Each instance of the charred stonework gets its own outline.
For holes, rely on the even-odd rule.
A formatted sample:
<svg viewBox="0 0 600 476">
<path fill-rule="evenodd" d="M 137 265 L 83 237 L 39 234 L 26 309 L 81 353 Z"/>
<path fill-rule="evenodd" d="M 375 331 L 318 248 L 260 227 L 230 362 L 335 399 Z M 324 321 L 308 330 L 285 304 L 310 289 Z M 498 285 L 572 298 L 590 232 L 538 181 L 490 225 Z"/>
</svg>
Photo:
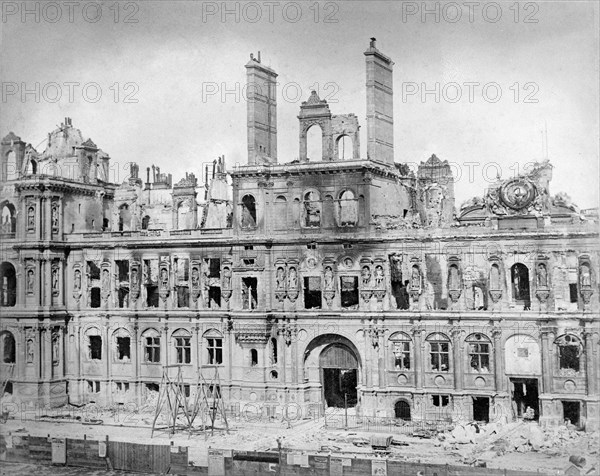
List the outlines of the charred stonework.
<svg viewBox="0 0 600 476">
<path fill-rule="evenodd" d="M 134 164 L 129 177 L 117 184 L 110 175 L 110 156 L 74 127 L 70 118 L 50 134 L 45 151 L 40 152 L 11 132 L 1 141 L 0 340 L 2 401 L 41 405 L 141 403 L 159 387 L 164 365 L 181 365 L 184 382 L 194 386 L 199 372 L 211 376 L 219 366 L 223 398 L 231 405 L 293 402 L 308 413 L 316 407 L 343 405 L 344 395 L 360 415 L 394 417 L 413 420 L 519 418 L 528 413 L 547 426 L 570 420 L 591 431 L 600 427 L 598 337 L 600 255 L 597 210 L 580 210 L 565 193 L 551 194 L 552 165 L 540 162 L 523 175 L 491 184 L 481 195 L 456 208 L 454 201 L 455 179 L 447 161 L 433 155 L 423 158 L 416 171 L 393 162 L 392 61 L 376 49 L 374 39 L 367 51 L 367 157 L 361 157 L 358 141 L 359 119 L 353 114 L 336 115 L 314 92 L 299 109 L 299 161 L 277 158 L 275 72 L 253 57 L 246 66 L 249 81 L 259 84 L 248 101 L 248 164 L 227 172 L 223 156 L 173 182 L 172 176 L 155 165 L 146 165 L 145 174 Z M 318 124 L 322 130 L 322 157 L 308 157 L 304 143 L 308 129 Z M 340 154 L 341 136 L 350 141 L 347 154 Z"/>
</svg>

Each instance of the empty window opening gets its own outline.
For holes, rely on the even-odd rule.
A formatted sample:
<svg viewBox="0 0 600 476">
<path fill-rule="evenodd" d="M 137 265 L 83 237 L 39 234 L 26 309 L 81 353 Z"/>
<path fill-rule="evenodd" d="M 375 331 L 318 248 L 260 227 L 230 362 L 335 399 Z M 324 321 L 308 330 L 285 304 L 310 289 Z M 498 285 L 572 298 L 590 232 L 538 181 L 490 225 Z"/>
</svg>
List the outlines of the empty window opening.
<svg viewBox="0 0 600 476">
<path fill-rule="evenodd" d="M 304 277 L 304 304 L 306 309 L 320 309 L 322 304 L 321 287 L 321 277 Z"/>
<path fill-rule="evenodd" d="M 244 258 L 243 261 L 244 265 L 247 266 L 253 266 L 255 263 L 255 259 L 253 258 Z"/>
<path fill-rule="evenodd" d="M 94 308 L 98 308 L 101 307 L 101 291 L 99 287 L 92 287 L 90 291 L 90 307 Z"/>
<path fill-rule="evenodd" d="M 432 395 L 432 402 L 434 406 L 439 407 L 445 407 L 449 405 L 449 401 L 450 401 L 449 395 Z"/>
<path fill-rule="evenodd" d="M 150 221 L 150 217 L 147 215 L 143 217 L 141 227 L 142 225 L 142 230 L 147 230 L 149 226 Z"/>
<path fill-rule="evenodd" d="M 577 283 L 570 283 L 569 286 L 569 290 L 570 302 L 573 303 L 577 303 L 578 301 Z"/>
<path fill-rule="evenodd" d="M 394 408 L 394 412 L 395 418 L 407 421 L 411 421 L 411 411 L 410 404 L 404 400 L 400 400 L 395 403 Z"/>
<path fill-rule="evenodd" d="M 209 289 L 209 308 L 219 309 L 221 305 L 221 288 L 218 286 L 210 286 Z"/>
<path fill-rule="evenodd" d="M 222 338 L 207 338 L 208 361 L 209 365 L 219 365 L 223 363 L 223 359 Z"/>
<path fill-rule="evenodd" d="M 343 249 L 351 249 L 353 247 L 352 244 L 346 243 L 343 244 Z"/>
<path fill-rule="evenodd" d="M 489 410 L 490 402 L 489 397 L 473 397 L 473 419 L 476 421 L 485 422 L 489 422 Z"/>
<path fill-rule="evenodd" d="M 145 385 L 147 393 L 148 392 L 159 392 L 159 384 L 155 383 L 146 383 Z"/>
<path fill-rule="evenodd" d="M 323 132 L 319 124 L 313 124 L 308 130 L 306 134 L 306 145 L 307 159 L 315 161 L 323 161 Z"/>
<path fill-rule="evenodd" d="M 117 337 L 117 356 L 118 360 L 124 360 L 129 361 L 131 357 L 130 352 L 130 337 Z"/>
<path fill-rule="evenodd" d="M 278 360 L 278 348 L 277 339 L 275 338 L 271 338 L 270 340 L 270 344 L 271 356 L 270 354 L 271 365 L 273 365 L 277 364 Z"/>
<path fill-rule="evenodd" d="M 485 373 L 490 371 L 490 344 L 482 334 L 475 334 L 468 338 L 470 367 L 474 370 Z"/>
<path fill-rule="evenodd" d="M 220 278 L 221 274 L 221 260 L 218 258 L 210 258 L 206 261 L 208 261 L 209 267 L 209 273 L 208 277 L 211 278 Z"/>
<path fill-rule="evenodd" d="M 353 143 L 351 138 L 346 135 L 342 135 L 337 139 L 338 160 L 349 160 L 353 158 Z"/>
<path fill-rule="evenodd" d="M 15 363 L 16 355 L 16 349 L 14 336 L 9 332 L 4 332 L 2 334 L 0 343 L 2 347 L 2 363 Z"/>
<path fill-rule="evenodd" d="M 121 308 L 127 308 L 129 305 L 129 289 L 125 287 L 122 287 L 118 289 L 118 307 Z"/>
<path fill-rule="evenodd" d="M 189 307 L 189 287 L 187 286 L 178 286 L 177 289 L 177 306 L 180 308 L 185 308 Z"/>
<path fill-rule="evenodd" d="M 570 335 L 566 335 L 558 338 L 556 342 L 557 342 L 559 350 L 559 365 L 560 369 L 568 369 L 579 373 L 580 367 L 581 344 L 577 338 Z"/>
<path fill-rule="evenodd" d="M 257 366 L 258 364 L 258 351 L 255 349 L 251 349 L 250 352 L 250 365 L 253 366 Z"/>
<path fill-rule="evenodd" d="M 341 304 L 343 308 L 356 308 L 359 303 L 358 277 L 352 276 L 340 276 Z"/>
<path fill-rule="evenodd" d="M 129 382 L 115 382 L 116 384 L 116 389 L 118 393 L 126 393 L 128 392 L 130 387 Z"/>
<path fill-rule="evenodd" d="M 513 294 L 513 298 L 518 305 L 523 305 L 524 310 L 529 310 L 531 305 L 530 300 L 529 272 L 527 267 L 521 263 L 517 263 L 511 267 L 511 278 Z"/>
<path fill-rule="evenodd" d="M 7 381 L 4 388 L 4 394 L 7 395 L 13 395 L 13 383 L 9 381 Z"/>
<path fill-rule="evenodd" d="M 17 286 L 16 273 L 14 266 L 6 261 L 0 267 L 0 283 L 1 287 L 0 302 L 0 307 L 12 307 L 16 305 Z"/>
<path fill-rule="evenodd" d="M 255 248 L 251 245 L 246 245 L 245 244 L 244 249 L 248 251 L 248 250 L 252 250 Z"/>
<path fill-rule="evenodd" d="M 450 366 L 449 361 L 449 342 L 435 341 L 430 341 L 430 358 L 431 360 L 430 367 L 432 371 L 445 372 L 449 371 Z"/>
<path fill-rule="evenodd" d="M 242 299 L 243 309 L 248 309 L 252 310 L 257 308 L 257 278 L 253 277 L 243 277 L 242 280 Z"/>
<path fill-rule="evenodd" d="M 317 244 L 315 243 L 310 243 L 306 245 L 307 249 L 314 250 L 316 250 L 317 246 Z"/>
<path fill-rule="evenodd" d="M 250 195 L 246 195 L 242 198 L 241 207 L 241 224 L 242 228 L 252 228 L 256 227 L 256 205 L 254 197 Z"/>
<path fill-rule="evenodd" d="M 569 423 L 577 427 L 581 426 L 580 425 L 580 402 L 572 401 L 562 401 L 563 411 L 563 421 L 566 425 Z"/>
<path fill-rule="evenodd" d="M 159 295 L 158 286 L 157 286 L 150 285 L 146 286 L 147 297 L 146 301 L 147 307 L 151 308 L 155 308 L 159 307 Z"/>
<path fill-rule="evenodd" d="M 102 336 L 89 336 L 89 348 L 88 346 L 89 354 L 89 358 L 92 360 L 102 360 Z"/>
<path fill-rule="evenodd" d="M 87 383 L 88 389 L 88 393 L 99 393 L 100 391 L 100 381 L 94 381 L 88 380 Z"/>
</svg>

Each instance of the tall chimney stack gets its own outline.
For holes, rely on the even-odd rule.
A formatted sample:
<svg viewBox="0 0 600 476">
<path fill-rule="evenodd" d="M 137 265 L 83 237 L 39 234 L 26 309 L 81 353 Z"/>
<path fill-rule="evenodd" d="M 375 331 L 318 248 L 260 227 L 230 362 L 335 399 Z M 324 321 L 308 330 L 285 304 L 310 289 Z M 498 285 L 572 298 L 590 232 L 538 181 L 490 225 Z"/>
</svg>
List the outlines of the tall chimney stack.
<svg viewBox="0 0 600 476">
<path fill-rule="evenodd" d="M 376 48 L 376 38 L 371 38 L 369 47 L 364 53 L 366 60 L 367 123 L 367 159 L 394 165 L 393 135 L 393 61 Z"/>
<path fill-rule="evenodd" d="M 250 60 L 245 66 L 247 73 L 247 131 L 248 165 L 263 164 L 277 164 L 277 113 L 276 84 L 277 72 L 262 64 L 259 51 L 257 60 L 252 54 Z"/>
</svg>

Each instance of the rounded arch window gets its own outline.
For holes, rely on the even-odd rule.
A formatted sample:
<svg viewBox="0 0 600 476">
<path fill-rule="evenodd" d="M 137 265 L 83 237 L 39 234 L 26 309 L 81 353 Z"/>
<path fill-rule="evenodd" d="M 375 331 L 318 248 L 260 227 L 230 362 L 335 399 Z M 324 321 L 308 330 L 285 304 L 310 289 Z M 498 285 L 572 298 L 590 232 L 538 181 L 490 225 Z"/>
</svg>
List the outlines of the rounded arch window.
<svg viewBox="0 0 600 476">
<path fill-rule="evenodd" d="M 396 332 L 390 336 L 389 340 L 391 344 L 391 349 L 393 357 L 394 368 L 398 370 L 411 370 L 411 343 L 412 341 L 409 335 L 403 332 Z"/>
<path fill-rule="evenodd" d="M 579 372 L 581 369 L 581 357 L 583 353 L 583 347 L 581 341 L 577 336 L 570 334 L 566 334 L 558 337 L 555 342 L 558 348 L 559 369 L 563 372 L 566 371 Z"/>
<path fill-rule="evenodd" d="M 131 359 L 131 336 L 128 330 L 122 327 L 117 329 L 113 333 L 113 339 L 114 355 L 116 360 L 120 362 L 129 362 Z"/>
<path fill-rule="evenodd" d="M 426 339 L 429 345 L 430 361 L 428 370 L 436 372 L 448 372 L 450 369 L 450 340 L 444 333 L 431 333 Z"/>
<path fill-rule="evenodd" d="M 320 195 L 318 191 L 314 190 L 308 190 L 303 193 L 304 207 L 304 227 L 319 227 L 321 224 L 321 211 L 322 211 Z"/>
<path fill-rule="evenodd" d="M 160 334 L 155 328 L 150 328 L 145 330 L 142 334 L 142 341 L 144 353 L 144 362 L 149 363 L 160 363 L 161 359 L 161 339 Z"/>
<path fill-rule="evenodd" d="M 176 330 L 171 334 L 171 338 L 173 345 L 175 353 L 175 359 L 176 363 L 181 364 L 191 364 L 191 333 L 185 329 L 181 328 Z"/>
<path fill-rule="evenodd" d="M 9 202 L 4 202 L 1 207 L 1 233 L 16 233 L 16 214 L 14 205 Z"/>
<path fill-rule="evenodd" d="M 339 195 L 338 205 L 339 221 L 340 226 L 356 226 L 358 219 L 358 203 L 352 190 L 347 189 L 342 191 Z"/>
<path fill-rule="evenodd" d="M 337 160 L 349 160 L 353 158 L 353 142 L 351 137 L 345 134 L 343 134 L 338 137 L 336 141 L 337 155 Z"/>
<path fill-rule="evenodd" d="M 242 228 L 252 228 L 256 227 L 257 218 L 256 209 L 256 202 L 255 197 L 249 194 L 245 194 L 242 198 L 240 206 L 241 208 L 241 224 Z"/>
</svg>

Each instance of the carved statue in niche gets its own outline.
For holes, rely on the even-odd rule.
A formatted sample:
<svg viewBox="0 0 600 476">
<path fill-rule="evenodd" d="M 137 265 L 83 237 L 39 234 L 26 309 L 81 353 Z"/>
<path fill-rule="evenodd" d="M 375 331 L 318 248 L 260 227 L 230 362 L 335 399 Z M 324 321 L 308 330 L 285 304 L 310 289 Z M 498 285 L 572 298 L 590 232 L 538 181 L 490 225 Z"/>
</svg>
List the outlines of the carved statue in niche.
<svg viewBox="0 0 600 476">
<path fill-rule="evenodd" d="M 222 283 L 223 289 L 231 289 L 231 274 L 232 276 L 231 270 L 228 266 L 223 268 L 223 272 Z"/>
<path fill-rule="evenodd" d="M 27 294 L 33 294 L 34 290 L 34 273 L 33 269 L 29 269 L 27 272 Z"/>
<path fill-rule="evenodd" d="M 367 266 L 363 266 L 361 273 L 362 285 L 364 288 L 368 288 L 370 286 L 371 278 L 371 272 L 369 267 Z"/>
<path fill-rule="evenodd" d="M 316 193 L 311 191 L 305 194 L 304 200 L 305 210 L 305 226 L 310 227 L 316 227 L 320 226 L 321 215 L 320 204 L 318 201 L 319 197 Z"/>
<path fill-rule="evenodd" d="M 110 273 L 108 269 L 103 269 L 102 274 L 102 289 L 105 293 L 109 290 L 110 286 Z"/>
<path fill-rule="evenodd" d="M 139 284 L 139 280 L 138 271 L 137 267 L 133 267 L 131 271 L 131 285 L 133 289 L 137 289 L 137 288 Z"/>
<path fill-rule="evenodd" d="M 495 290 L 499 290 L 500 288 L 500 282 L 499 269 L 497 265 L 492 265 L 490 273 L 490 289 Z"/>
<path fill-rule="evenodd" d="M 455 290 L 459 289 L 459 279 L 458 270 L 456 266 L 451 266 L 450 269 L 449 285 L 449 289 Z"/>
<path fill-rule="evenodd" d="M 289 269 L 288 278 L 288 289 L 292 290 L 297 289 L 298 285 L 297 274 L 296 268 L 292 267 Z"/>
<path fill-rule="evenodd" d="M 198 267 L 194 266 L 193 268 L 192 266 L 191 279 L 192 287 L 194 288 L 199 287 L 200 283 L 200 277 Z"/>
<path fill-rule="evenodd" d="M 536 273 L 537 279 L 537 286 L 540 288 L 546 288 L 547 286 L 547 272 L 546 265 L 542 263 L 539 263 L 537 267 Z"/>
<path fill-rule="evenodd" d="M 59 283 L 58 270 L 57 268 L 53 268 L 52 271 L 52 289 L 54 292 L 58 292 L 59 288 Z"/>
<path fill-rule="evenodd" d="M 35 211 L 34 207 L 29 207 L 28 210 L 27 221 L 29 230 L 34 230 L 35 228 Z"/>
<path fill-rule="evenodd" d="M 162 268 L 160 274 L 161 277 L 160 282 L 162 288 L 168 288 L 169 281 L 168 272 L 166 268 Z"/>
<path fill-rule="evenodd" d="M 580 266 L 580 282 L 582 287 L 591 287 L 591 277 L 590 268 L 588 264 L 585 263 Z"/>
<path fill-rule="evenodd" d="M 253 228 L 256 226 L 256 222 L 251 212 L 246 204 L 242 204 L 242 211 L 241 224 L 242 228 Z"/>
<path fill-rule="evenodd" d="M 51 208 L 51 223 L 52 229 L 58 229 L 59 223 L 58 212 L 58 208 L 56 205 Z"/>
<path fill-rule="evenodd" d="M 277 268 L 276 275 L 276 289 L 279 290 L 284 290 L 285 288 L 285 272 L 284 268 L 280 266 L 280 267 Z"/>
<path fill-rule="evenodd" d="M 34 359 L 34 343 L 32 339 L 28 339 L 26 344 L 27 362 L 28 363 L 33 363 Z"/>
<path fill-rule="evenodd" d="M 78 269 L 77 268 L 74 272 L 74 291 L 80 291 L 81 289 L 81 271 Z"/>
<path fill-rule="evenodd" d="M 384 287 L 384 271 L 382 266 L 378 264 L 375 268 L 374 278 L 375 280 L 375 286 L 378 290 Z"/>
<path fill-rule="evenodd" d="M 415 289 L 419 289 L 420 287 L 420 278 L 421 280 L 420 272 L 419 268 L 417 266 L 413 266 L 412 270 L 411 279 L 411 288 Z"/>
<path fill-rule="evenodd" d="M 58 334 L 57 332 L 53 332 L 52 339 L 52 361 L 57 363 L 60 359 L 59 358 L 59 339 Z"/>
<path fill-rule="evenodd" d="M 328 266 L 326 268 L 325 266 L 324 277 L 324 290 L 329 290 L 329 291 L 333 290 L 334 284 L 334 279 L 332 267 Z"/>
</svg>

